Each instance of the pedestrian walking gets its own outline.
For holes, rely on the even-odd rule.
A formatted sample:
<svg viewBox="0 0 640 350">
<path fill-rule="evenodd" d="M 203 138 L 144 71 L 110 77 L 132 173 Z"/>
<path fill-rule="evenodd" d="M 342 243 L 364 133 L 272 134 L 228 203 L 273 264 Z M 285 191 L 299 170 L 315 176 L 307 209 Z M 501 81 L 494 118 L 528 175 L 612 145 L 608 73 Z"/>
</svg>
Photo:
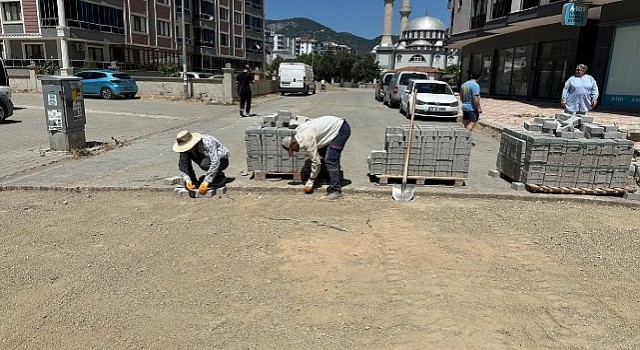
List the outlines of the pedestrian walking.
<svg viewBox="0 0 640 350">
<path fill-rule="evenodd" d="M 480 74 L 471 72 L 470 79 L 461 86 L 461 97 L 463 117 L 463 124 L 466 130 L 472 131 L 477 123 L 482 112 L 480 101 L 480 88 L 478 81 L 480 78 Z"/>
<path fill-rule="evenodd" d="M 326 149 L 324 160 L 330 179 L 330 181 L 325 198 L 330 199 L 335 199 L 342 196 L 340 164 L 341 154 L 351 133 L 350 127 L 347 121 L 341 118 L 333 116 L 323 116 L 318 118 L 312 119 L 298 126 L 295 130 L 294 136 L 285 137 L 282 142 L 282 147 L 288 151 L 290 157 L 296 152 L 300 151 L 305 152 L 307 156 L 311 161 L 311 173 L 309 178 L 304 187 L 304 193 L 312 193 L 316 179 L 319 173 L 322 162 L 320 154 Z"/>
<path fill-rule="evenodd" d="M 326 82 L 323 78 L 320 83 L 321 83 L 321 92 L 326 92 Z"/>
<path fill-rule="evenodd" d="M 216 180 L 223 181 L 225 177 L 223 171 L 229 166 L 229 151 L 222 143 L 213 136 L 205 134 L 195 133 L 185 130 L 178 133 L 176 139 L 176 143 L 172 146 L 175 152 L 180 153 L 179 160 L 179 169 L 183 178 L 186 189 L 193 191 L 197 188 L 200 194 L 206 194 L 210 183 Z M 201 169 L 207 171 L 206 175 L 197 178 L 192 163 L 196 163 Z"/>
<path fill-rule="evenodd" d="M 571 113 L 585 114 L 590 110 L 596 107 L 599 94 L 598 86 L 594 78 L 586 73 L 589 68 L 583 64 L 579 64 L 575 69 L 575 74 L 566 81 L 562 94 L 561 100 L 561 104 L 564 108 L 566 113 Z"/>
<path fill-rule="evenodd" d="M 250 68 L 247 63 L 244 67 L 243 72 L 239 73 L 236 77 L 237 88 L 237 92 L 240 98 L 240 110 L 239 112 L 241 117 L 249 117 L 250 115 L 252 97 L 251 84 L 254 84 L 254 75 L 250 72 Z"/>
</svg>

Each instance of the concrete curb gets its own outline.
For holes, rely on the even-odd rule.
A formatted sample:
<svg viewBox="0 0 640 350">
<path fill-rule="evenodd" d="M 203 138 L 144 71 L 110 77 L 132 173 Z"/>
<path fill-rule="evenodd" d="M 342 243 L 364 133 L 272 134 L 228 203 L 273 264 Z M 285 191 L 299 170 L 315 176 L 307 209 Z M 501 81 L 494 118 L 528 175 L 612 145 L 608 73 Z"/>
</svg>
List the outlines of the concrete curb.
<svg viewBox="0 0 640 350">
<path fill-rule="evenodd" d="M 502 193 L 488 193 L 484 192 L 466 193 L 445 191 L 437 189 L 433 190 L 429 189 L 429 192 L 417 192 L 415 198 L 428 197 L 484 199 L 515 200 L 522 201 L 541 201 L 555 203 L 564 203 L 593 204 L 634 208 L 640 208 L 640 201 L 630 201 L 619 197 L 549 194 L 536 194 L 527 192 L 510 194 Z M 174 187 L 157 187 L 91 186 L 66 187 L 62 186 L 21 186 L 5 185 L 0 188 L 0 192 L 17 191 L 38 191 L 69 192 L 73 193 L 110 191 L 117 192 L 144 192 L 173 194 Z M 228 191 L 236 191 L 240 193 L 282 193 L 301 194 L 300 188 L 286 188 L 248 186 L 246 187 L 227 187 Z M 364 194 L 375 196 L 383 195 L 391 198 L 391 185 L 379 189 L 351 188 L 345 193 Z"/>
</svg>

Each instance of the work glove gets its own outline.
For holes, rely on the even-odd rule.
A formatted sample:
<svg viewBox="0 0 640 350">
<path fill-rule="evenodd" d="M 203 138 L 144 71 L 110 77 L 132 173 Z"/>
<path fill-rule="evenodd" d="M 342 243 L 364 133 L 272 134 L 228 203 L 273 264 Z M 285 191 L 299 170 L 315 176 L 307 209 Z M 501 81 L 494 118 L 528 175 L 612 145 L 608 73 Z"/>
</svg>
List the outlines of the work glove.
<svg viewBox="0 0 640 350">
<path fill-rule="evenodd" d="M 313 179 L 309 179 L 306 183 L 304 187 L 304 192 L 308 194 L 312 193 L 313 191 L 314 181 Z"/>
<path fill-rule="evenodd" d="M 186 181 L 185 184 L 185 188 L 188 190 L 193 191 L 195 187 L 194 186 L 192 182 L 190 181 Z"/>
<path fill-rule="evenodd" d="M 199 187 L 199 193 L 202 195 L 206 194 L 206 193 L 208 189 L 208 182 L 204 181 Z"/>
</svg>

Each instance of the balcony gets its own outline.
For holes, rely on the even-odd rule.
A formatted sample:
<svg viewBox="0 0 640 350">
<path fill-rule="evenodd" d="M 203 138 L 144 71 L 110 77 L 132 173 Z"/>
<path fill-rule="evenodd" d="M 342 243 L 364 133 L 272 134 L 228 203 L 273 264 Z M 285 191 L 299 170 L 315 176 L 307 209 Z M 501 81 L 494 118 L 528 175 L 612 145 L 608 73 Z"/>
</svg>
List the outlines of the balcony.
<svg viewBox="0 0 640 350">
<path fill-rule="evenodd" d="M 471 29 L 479 29 L 484 27 L 486 19 L 486 13 L 485 15 L 484 13 L 473 17 L 471 17 Z"/>
<path fill-rule="evenodd" d="M 511 0 L 498 0 L 493 4 L 492 9 L 492 19 L 503 17 L 507 16 L 510 13 L 511 9 Z"/>
</svg>

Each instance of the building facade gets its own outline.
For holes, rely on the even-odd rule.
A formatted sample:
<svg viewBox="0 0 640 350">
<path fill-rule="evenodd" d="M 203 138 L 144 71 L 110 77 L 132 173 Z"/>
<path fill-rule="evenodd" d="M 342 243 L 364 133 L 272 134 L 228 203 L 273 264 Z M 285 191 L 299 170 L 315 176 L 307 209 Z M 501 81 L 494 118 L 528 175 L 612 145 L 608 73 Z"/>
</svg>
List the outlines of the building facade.
<svg viewBox="0 0 640 350">
<path fill-rule="evenodd" d="M 559 101 L 564 83 L 573 73 L 576 65 L 582 63 L 590 67 L 589 72 L 596 80 L 600 89 L 600 105 L 612 109 L 621 109 L 640 112 L 640 88 L 636 83 L 640 77 L 640 70 L 632 57 L 640 57 L 640 5 L 637 0 L 595 0 L 588 2 L 587 24 L 583 26 L 562 25 L 562 7 L 570 1 L 562 0 L 451 0 L 450 4 L 452 19 L 450 46 L 460 48 L 462 57 L 461 73 L 464 80 L 470 72 L 479 72 L 482 76 L 480 83 L 483 94 L 498 97 L 551 100 Z"/>
<path fill-rule="evenodd" d="M 72 66 L 79 68 L 87 66 L 89 61 L 98 68 L 105 68 L 115 62 L 119 69 L 134 70 L 158 70 L 163 63 L 181 65 L 182 31 L 182 0 L 103 0 L 99 2 L 80 0 L 63 0 L 66 24 L 69 29 L 67 37 Z M 248 63 L 256 67 L 262 67 L 264 59 L 264 13 L 263 0 L 188 0 L 184 2 L 187 59 L 189 70 L 202 71 L 218 71 L 227 64 L 238 68 Z M 19 67 L 34 64 L 41 65 L 47 60 L 59 60 L 61 56 L 57 27 L 59 23 L 57 0 L 22 0 L 18 1 L 0 1 L 0 38 L 3 57 L 9 67 Z"/>
</svg>

